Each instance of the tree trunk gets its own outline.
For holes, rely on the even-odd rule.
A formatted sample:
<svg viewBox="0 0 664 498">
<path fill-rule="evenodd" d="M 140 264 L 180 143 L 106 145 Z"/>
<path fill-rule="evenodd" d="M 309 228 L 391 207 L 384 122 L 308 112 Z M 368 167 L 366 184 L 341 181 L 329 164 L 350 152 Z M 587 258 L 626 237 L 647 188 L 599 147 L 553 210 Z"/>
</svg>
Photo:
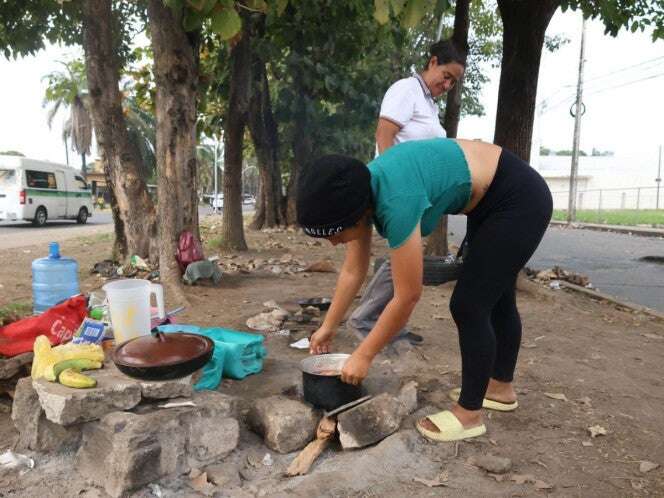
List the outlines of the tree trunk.
<svg viewBox="0 0 664 498">
<path fill-rule="evenodd" d="M 154 206 L 140 173 L 140 154 L 129 138 L 123 113 L 119 88 L 119 70 L 116 56 L 117 48 L 114 43 L 116 36 L 113 28 L 117 26 L 117 20 L 113 18 L 110 0 L 101 0 L 81 3 L 83 7 L 83 44 L 85 52 L 88 85 L 92 103 L 92 115 L 98 143 L 100 147 L 107 182 L 110 190 L 116 238 L 114 248 L 120 259 L 124 259 L 134 254 L 155 260 L 156 223 Z"/>
<path fill-rule="evenodd" d="M 242 36 L 236 45 L 232 48 L 230 58 L 231 71 L 228 110 L 224 130 L 224 163 L 223 190 L 224 200 L 222 221 L 221 246 L 226 249 L 241 250 L 248 250 L 244 234 L 241 191 L 242 186 L 243 140 L 249 105 L 251 89 L 251 33 L 249 15 L 243 15 L 243 23 Z"/>
<path fill-rule="evenodd" d="M 498 0 L 498 6 L 503 23 L 503 50 L 497 108 L 494 142 L 510 150 L 524 160 L 529 162 L 534 117 L 535 111 L 538 76 L 542 49 L 546 29 L 555 11 L 560 4 L 560 0 Z"/>
<path fill-rule="evenodd" d="M 304 92 L 296 91 L 296 94 L 300 95 L 300 99 L 298 103 L 295 118 L 294 135 L 292 144 L 294 160 L 291 168 L 291 172 L 287 190 L 286 220 L 288 225 L 297 225 L 297 220 L 296 202 L 297 198 L 297 186 L 300 174 L 307 166 L 308 162 L 312 156 L 313 146 L 311 138 L 310 121 L 307 110 L 308 106 L 308 98 Z M 294 79 L 297 81 L 301 78 L 297 77 Z"/>
<path fill-rule="evenodd" d="M 449 138 L 455 138 L 457 134 L 460 117 L 461 103 L 461 97 L 463 85 L 463 78 L 447 93 L 444 121 L 443 125 Z M 468 49 L 469 7 L 470 0 L 457 0 L 455 8 L 455 15 L 454 28 L 452 39 L 455 45 L 467 53 Z M 448 217 L 446 215 L 441 218 L 438 225 L 432 234 L 428 237 L 425 252 L 426 255 L 445 256 L 449 253 L 448 236 Z"/>
<path fill-rule="evenodd" d="M 277 126 L 272 112 L 269 89 L 265 64 L 256 52 L 252 50 L 252 88 L 250 105 L 247 120 L 256 152 L 260 177 L 259 197 L 256 204 L 256 213 L 251 225 L 253 229 L 270 228 L 283 224 L 283 219 L 281 209 L 281 171 L 278 159 L 278 137 Z M 264 16 L 262 16 L 260 28 L 264 25 Z"/>
<path fill-rule="evenodd" d="M 198 77 L 197 53 L 198 47 L 193 34 L 185 32 L 182 26 L 182 12 L 177 12 L 166 6 L 162 0 L 148 0 L 148 12 L 154 57 L 154 68 L 156 88 L 156 154 L 158 177 L 158 215 L 160 231 L 159 250 L 160 274 L 162 282 L 168 287 L 177 301 L 186 301 L 180 282 L 181 273 L 175 258 L 178 240 L 182 231 L 189 231 L 199 238 L 198 215 L 198 201 L 196 183 L 196 104 Z"/>
</svg>

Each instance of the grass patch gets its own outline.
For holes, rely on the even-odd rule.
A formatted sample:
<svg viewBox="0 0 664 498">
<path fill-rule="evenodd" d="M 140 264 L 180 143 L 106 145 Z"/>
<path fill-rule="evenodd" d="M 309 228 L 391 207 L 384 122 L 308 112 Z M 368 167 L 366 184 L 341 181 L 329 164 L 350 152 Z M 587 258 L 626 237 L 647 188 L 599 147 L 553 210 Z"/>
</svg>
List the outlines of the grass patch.
<svg viewBox="0 0 664 498">
<path fill-rule="evenodd" d="M 114 238 L 114 233 L 111 232 L 107 233 L 97 234 L 90 236 L 84 236 L 77 239 L 82 243 L 92 244 L 96 243 L 105 242 L 113 242 Z"/>
<path fill-rule="evenodd" d="M 15 303 L 0 307 L 0 326 L 13 322 L 32 314 L 32 305 L 29 303 Z"/>
<path fill-rule="evenodd" d="M 219 250 L 222 246 L 223 238 L 220 236 L 212 238 L 207 241 L 206 241 L 205 245 L 207 249 L 215 250 Z"/>
<path fill-rule="evenodd" d="M 576 221 L 580 222 L 605 224 L 614 225 L 627 225 L 631 226 L 640 225 L 660 225 L 664 226 L 664 210 L 605 210 L 601 211 L 591 210 L 577 210 Z M 560 221 L 566 221 L 567 217 L 567 210 L 554 210 L 553 215 L 553 220 Z"/>
</svg>

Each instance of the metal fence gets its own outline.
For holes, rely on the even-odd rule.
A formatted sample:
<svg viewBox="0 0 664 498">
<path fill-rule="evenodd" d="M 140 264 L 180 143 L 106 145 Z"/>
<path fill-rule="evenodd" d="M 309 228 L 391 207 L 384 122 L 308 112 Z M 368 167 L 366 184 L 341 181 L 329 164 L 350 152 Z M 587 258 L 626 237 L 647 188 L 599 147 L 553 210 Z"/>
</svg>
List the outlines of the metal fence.
<svg viewBox="0 0 664 498">
<path fill-rule="evenodd" d="M 661 209 L 664 217 L 664 188 L 652 187 L 635 187 L 631 188 L 614 188 L 581 190 L 577 192 L 576 207 L 577 211 L 595 210 L 599 212 L 610 210 L 650 210 Z M 568 210 L 569 191 L 552 191 L 554 210 Z"/>
</svg>

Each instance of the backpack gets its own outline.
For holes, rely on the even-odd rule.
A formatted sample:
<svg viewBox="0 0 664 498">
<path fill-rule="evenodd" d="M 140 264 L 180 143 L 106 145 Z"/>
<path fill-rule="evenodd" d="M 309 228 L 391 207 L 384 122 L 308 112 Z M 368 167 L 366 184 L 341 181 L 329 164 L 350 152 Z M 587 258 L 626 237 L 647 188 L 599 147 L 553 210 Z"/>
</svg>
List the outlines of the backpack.
<svg viewBox="0 0 664 498">
<path fill-rule="evenodd" d="M 204 259 L 204 255 L 202 245 L 199 239 L 198 239 L 189 231 L 183 231 L 180 235 L 176 255 L 176 259 L 180 267 L 181 272 L 184 272 L 189 264 L 193 262 L 199 261 Z"/>
</svg>

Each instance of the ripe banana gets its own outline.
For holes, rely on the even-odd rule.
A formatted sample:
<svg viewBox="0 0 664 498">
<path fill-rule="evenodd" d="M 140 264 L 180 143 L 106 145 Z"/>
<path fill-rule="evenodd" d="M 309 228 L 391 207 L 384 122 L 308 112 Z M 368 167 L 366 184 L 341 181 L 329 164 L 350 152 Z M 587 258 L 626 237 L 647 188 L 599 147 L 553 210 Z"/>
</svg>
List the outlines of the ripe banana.
<svg viewBox="0 0 664 498">
<path fill-rule="evenodd" d="M 96 380 L 93 378 L 76 371 L 72 368 L 67 368 L 61 372 L 58 379 L 61 384 L 69 387 L 76 388 L 92 388 L 96 386 Z"/>
</svg>

